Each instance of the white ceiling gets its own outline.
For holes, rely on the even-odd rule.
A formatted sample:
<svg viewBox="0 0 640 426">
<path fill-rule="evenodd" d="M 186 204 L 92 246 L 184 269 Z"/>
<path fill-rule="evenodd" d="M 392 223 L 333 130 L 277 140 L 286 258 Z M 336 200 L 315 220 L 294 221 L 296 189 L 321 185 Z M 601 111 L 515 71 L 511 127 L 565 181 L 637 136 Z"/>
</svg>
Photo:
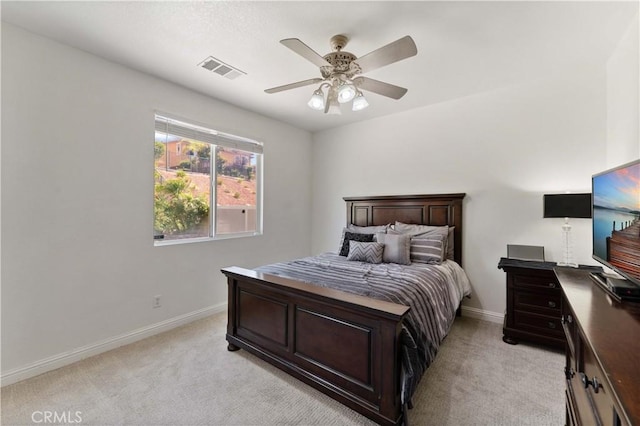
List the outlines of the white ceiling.
<svg viewBox="0 0 640 426">
<path fill-rule="evenodd" d="M 541 2 L 500 1 L 326 2 L 217 1 L 199 2 L 92 2 L 23 2 L 1 1 L 2 20 L 83 50 L 173 82 L 210 96 L 313 132 L 325 129 L 563 73 L 579 72 L 586 67 L 602 67 L 633 19 L 637 19 L 637 1 Z M 416 41 L 418 55 L 366 74 L 370 77 L 408 88 L 408 92 L 400 101 L 365 92 L 371 106 L 358 113 L 344 107 L 341 116 L 326 115 L 305 106 L 316 86 L 309 86 L 275 94 L 265 94 L 263 89 L 320 76 L 315 66 L 279 43 L 284 38 L 298 38 L 322 55 L 330 52 L 329 39 L 334 34 L 345 34 L 351 39 L 344 50 L 361 56 L 408 34 Z M 208 56 L 213 56 L 247 73 L 236 80 L 227 79 L 196 66 Z"/>
</svg>

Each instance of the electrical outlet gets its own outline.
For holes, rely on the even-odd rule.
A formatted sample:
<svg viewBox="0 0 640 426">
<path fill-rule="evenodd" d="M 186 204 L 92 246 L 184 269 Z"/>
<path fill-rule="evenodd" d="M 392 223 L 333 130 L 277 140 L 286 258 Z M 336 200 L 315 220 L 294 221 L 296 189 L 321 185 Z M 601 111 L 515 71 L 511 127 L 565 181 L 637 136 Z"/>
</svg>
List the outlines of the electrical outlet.
<svg viewBox="0 0 640 426">
<path fill-rule="evenodd" d="M 154 308 L 158 308 L 161 307 L 161 295 L 155 295 L 153 299 L 153 303 L 152 307 Z"/>
</svg>

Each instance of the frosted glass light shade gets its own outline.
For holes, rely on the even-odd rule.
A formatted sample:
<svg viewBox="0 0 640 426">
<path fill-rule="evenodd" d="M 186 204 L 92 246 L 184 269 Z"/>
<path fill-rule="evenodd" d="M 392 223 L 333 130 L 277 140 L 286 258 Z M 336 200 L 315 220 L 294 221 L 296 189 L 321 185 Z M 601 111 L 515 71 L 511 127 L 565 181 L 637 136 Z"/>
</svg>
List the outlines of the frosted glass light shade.
<svg viewBox="0 0 640 426">
<path fill-rule="evenodd" d="M 355 111 L 359 111 L 369 106 L 368 102 L 362 93 L 363 92 L 359 92 L 356 96 L 353 101 L 352 110 Z"/>
<path fill-rule="evenodd" d="M 309 107 L 315 110 L 323 110 L 325 106 L 323 92 L 319 89 L 315 91 L 314 92 L 308 103 Z"/>
<path fill-rule="evenodd" d="M 329 97 L 328 102 L 329 102 L 329 106 L 327 112 L 328 114 L 333 115 L 341 115 L 341 113 L 340 104 L 337 102 L 335 97 Z"/>
<path fill-rule="evenodd" d="M 339 103 L 345 103 L 351 101 L 356 95 L 356 91 L 352 84 L 342 84 L 338 90 L 338 94 L 337 98 Z"/>
</svg>

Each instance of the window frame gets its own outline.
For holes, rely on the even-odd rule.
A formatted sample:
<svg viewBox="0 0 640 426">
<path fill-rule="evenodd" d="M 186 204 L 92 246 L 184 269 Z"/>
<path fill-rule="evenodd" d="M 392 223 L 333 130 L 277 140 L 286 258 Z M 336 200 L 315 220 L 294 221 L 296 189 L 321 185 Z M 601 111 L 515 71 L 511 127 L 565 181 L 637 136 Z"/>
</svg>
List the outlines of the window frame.
<svg viewBox="0 0 640 426">
<path fill-rule="evenodd" d="M 218 131 L 209 126 L 197 123 L 192 120 L 181 119 L 166 113 L 156 111 L 154 115 L 155 132 L 178 136 L 199 142 L 209 144 L 210 148 L 209 175 L 210 195 L 209 200 L 209 236 L 171 239 L 155 239 L 155 227 L 152 233 L 154 246 L 164 246 L 212 241 L 259 236 L 263 234 L 263 143 L 252 139 Z M 256 231 L 224 233 L 219 234 L 217 228 L 217 221 L 218 207 L 217 202 L 218 192 L 216 162 L 219 147 L 235 149 L 255 155 L 255 162 L 256 198 L 255 202 L 256 216 Z M 155 223 L 155 207 L 153 214 Z M 164 125 L 164 130 L 160 127 Z"/>
</svg>

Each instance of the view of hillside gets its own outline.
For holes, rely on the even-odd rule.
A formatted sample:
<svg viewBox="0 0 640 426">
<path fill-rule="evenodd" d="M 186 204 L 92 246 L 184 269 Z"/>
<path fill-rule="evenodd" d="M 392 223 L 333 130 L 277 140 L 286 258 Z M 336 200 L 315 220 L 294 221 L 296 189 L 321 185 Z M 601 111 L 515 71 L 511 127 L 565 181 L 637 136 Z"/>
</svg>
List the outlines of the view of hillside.
<svg viewBox="0 0 640 426">
<path fill-rule="evenodd" d="M 222 175 L 217 178 L 217 205 L 256 205 L 256 184 L 255 180 L 246 180 L 242 178 Z M 193 191 L 194 195 L 204 195 L 208 200 L 210 193 L 210 175 L 185 171 L 187 177 L 193 185 Z M 173 170 L 165 170 L 159 169 L 158 172 L 164 180 L 177 178 L 177 171 Z"/>
<path fill-rule="evenodd" d="M 154 223 L 155 235 L 162 239 L 171 238 L 204 237 L 209 236 L 210 210 L 215 208 L 216 233 L 255 231 L 255 220 L 249 218 L 255 215 L 256 197 L 256 187 L 254 154 L 241 150 L 219 147 L 215 152 L 215 176 L 212 177 L 211 144 L 185 139 L 175 138 L 170 140 L 155 142 L 155 158 Z M 211 193 L 212 178 L 215 189 L 214 200 Z"/>
</svg>

